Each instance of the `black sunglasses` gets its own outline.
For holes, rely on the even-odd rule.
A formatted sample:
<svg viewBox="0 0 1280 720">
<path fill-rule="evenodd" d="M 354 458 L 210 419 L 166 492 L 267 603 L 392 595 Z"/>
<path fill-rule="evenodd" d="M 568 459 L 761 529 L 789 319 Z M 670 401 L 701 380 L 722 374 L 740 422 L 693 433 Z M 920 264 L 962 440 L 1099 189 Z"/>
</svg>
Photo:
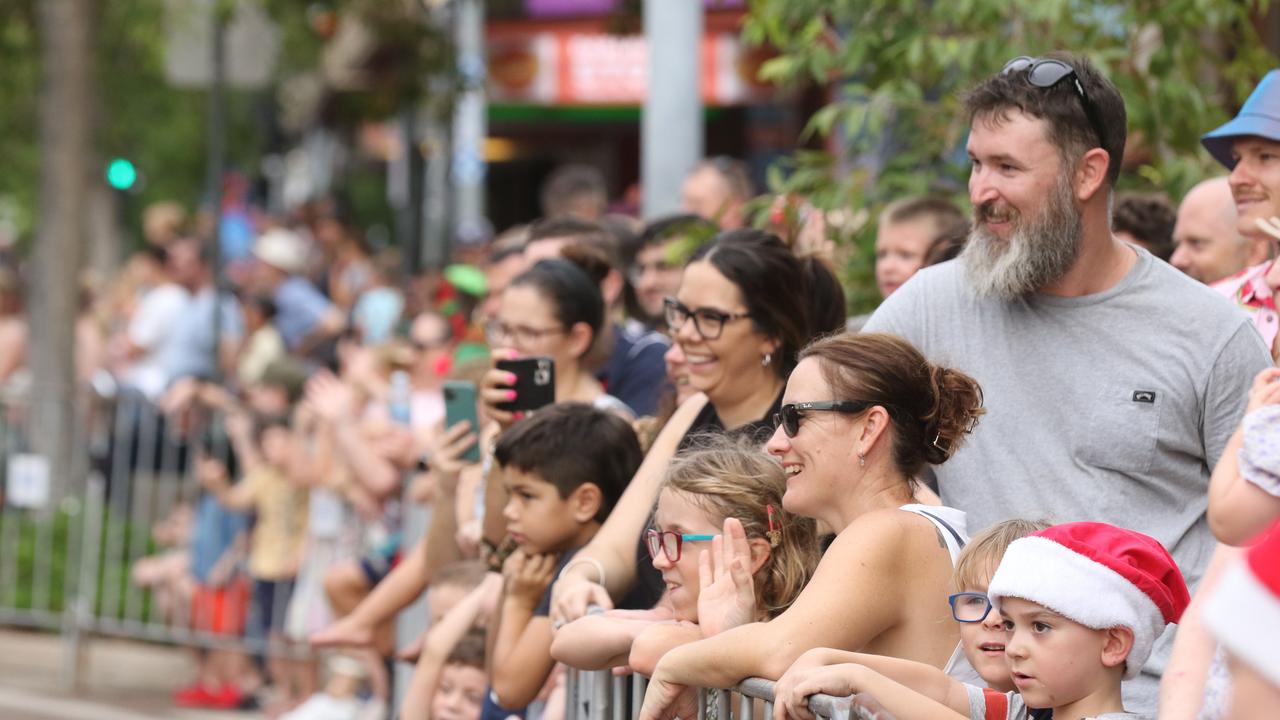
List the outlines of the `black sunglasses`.
<svg viewBox="0 0 1280 720">
<path fill-rule="evenodd" d="M 800 420 L 804 413 L 815 411 L 823 411 L 853 414 L 861 412 L 876 405 L 874 403 L 863 401 L 815 401 L 811 402 L 790 403 L 781 405 L 778 412 L 773 415 L 774 428 L 781 426 L 788 437 L 795 437 L 799 431 Z"/>
<path fill-rule="evenodd" d="M 1099 147 L 1105 147 L 1104 133 L 1097 109 L 1086 92 L 1075 69 L 1064 61 L 1052 58 L 1034 58 L 1027 56 L 1019 56 L 1008 61 L 1002 70 L 1001 74 L 1025 71 L 1028 82 L 1033 86 L 1044 89 L 1052 88 L 1069 78 L 1079 98 L 1083 109 L 1097 138 Z"/>
</svg>

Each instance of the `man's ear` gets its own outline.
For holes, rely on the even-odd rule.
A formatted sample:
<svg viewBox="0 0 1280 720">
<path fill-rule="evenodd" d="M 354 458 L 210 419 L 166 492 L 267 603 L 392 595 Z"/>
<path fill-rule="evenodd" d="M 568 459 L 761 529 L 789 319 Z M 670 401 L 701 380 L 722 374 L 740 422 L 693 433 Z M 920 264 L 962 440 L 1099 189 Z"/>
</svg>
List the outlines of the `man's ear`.
<svg viewBox="0 0 1280 720">
<path fill-rule="evenodd" d="M 603 495 L 601 490 L 596 484 L 587 482 L 581 485 L 573 491 L 568 499 L 570 511 L 575 521 L 581 524 L 585 524 L 594 520 L 603 503 Z"/>
<path fill-rule="evenodd" d="M 1132 629 L 1120 626 L 1107 629 L 1102 631 L 1105 635 L 1101 653 L 1101 661 L 1105 667 L 1123 667 L 1134 643 L 1134 635 Z"/>
<path fill-rule="evenodd" d="M 1098 192 L 1103 192 L 1110 161 L 1109 153 L 1100 147 L 1096 147 L 1091 149 L 1083 155 L 1077 164 L 1075 176 L 1075 191 L 1077 200 L 1083 203 L 1095 196 Z"/>
</svg>

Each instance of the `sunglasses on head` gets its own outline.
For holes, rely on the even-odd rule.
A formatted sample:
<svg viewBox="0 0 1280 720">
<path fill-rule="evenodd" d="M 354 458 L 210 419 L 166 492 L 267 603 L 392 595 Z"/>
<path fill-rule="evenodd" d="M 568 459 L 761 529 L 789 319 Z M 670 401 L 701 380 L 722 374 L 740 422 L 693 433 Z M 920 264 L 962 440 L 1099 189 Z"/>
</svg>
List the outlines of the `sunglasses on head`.
<svg viewBox="0 0 1280 720">
<path fill-rule="evenodd" d="M 814 401 L 810 402 L 789 403 L 782 405 L 773 417 L 775 430 L 780 425 L 788 437 L 795 437 L 799 431 L 800 421 L 804 414 L 808 412 L 835 412 L 849 414 L 860 413 L 876 404 L 864 401 Z"/>
<path fill-rule="evenodd" d="M 1099 147 L 1104 147 L 1105 143 L 1101 120 L 1096 107 L 1087 94 L 1075 69 L 1065 61 L 1052 58 L 1035 58 L 1027 56 L 1019 56 L 1008 61 L 1000 72 L 1004 74 L 1026 71 L 1026 78 L 1031 85 L 1043 89 L 1053 88 L 1063 81 L 1070 80 L 1097 139 Z"/>
</svg>

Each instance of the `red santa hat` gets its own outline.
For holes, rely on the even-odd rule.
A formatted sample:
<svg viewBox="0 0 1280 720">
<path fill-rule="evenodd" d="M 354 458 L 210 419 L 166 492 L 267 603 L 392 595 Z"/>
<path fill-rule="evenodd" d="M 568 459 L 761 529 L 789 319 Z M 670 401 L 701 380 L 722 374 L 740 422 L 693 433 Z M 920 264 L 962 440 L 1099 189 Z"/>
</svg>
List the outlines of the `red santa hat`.
<svg viewBox="0 0 1280 720">
<path fill-rule="evenodd" d="M 1146 535 L 1104 523 L 1082 522 L 1057 525 L 1012 542 L 1006 551 L 989 586 L 988 593 L 997 610 L 1002 597 L 1014 597 L 1034 602 L 1094 630 L 1128 626 L 1134 634 L 1134 643 L 1126 661 L 1126 679 L 1137 676 L 1150 654 L 1153 645 L 1168 623 L 1176 623 L 1190 601 L 1184 578 L 1171 556 L 1159 542 Z"/>
<path fill-rule="evenodd" d="M 1280 523 L 1276 523 L 1259 543 L 1248 549 L 1244 558 L 1226 571 L 1205 602 L 1203 610 L 1203 619 L 1206 626 L 1226 650 L 1275 685 L 1280 686 Z"/>
</svg>

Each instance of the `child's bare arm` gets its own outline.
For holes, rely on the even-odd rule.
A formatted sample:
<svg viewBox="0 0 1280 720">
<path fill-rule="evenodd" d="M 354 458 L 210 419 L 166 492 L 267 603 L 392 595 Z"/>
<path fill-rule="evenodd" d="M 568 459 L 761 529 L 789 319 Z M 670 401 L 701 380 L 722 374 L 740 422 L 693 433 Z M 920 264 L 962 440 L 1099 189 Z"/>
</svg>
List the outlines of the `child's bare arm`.
<svg viewBox="0 0 1280 720">
<path fill-rule="evenodd" d="M 551 648 L 551 654 L 553 658 L 572 667 L 585 670 L 599 670 L 627 665 L 636 638 L 656 623 L 670 622 L 671 612 L 665 609 L 661 612 L 645 611 L 646 615 L 628 617 L 615 611 L 585 616 L 565 625 L 556 631 Z"/>
<path fill-rule="evenodd" d="M 521 550 L 509 557 L 504 570 L 506 583 L 499 611 L 500 616 L 490 657 L 490 684 L 500 706 L 513 709 L 525 706 L 536 698 L 555 664 L 550 654 L 553 632 L 550 618 L 534 614 L 539 601 L 552 579 L 557 559 L 552 555 L 525 556 Z"/>
<path fill-rule="evenodd" d="M 669 622 L 671 623 L 653 624 L 638 635 L 632 645 L 628 660 L 630 667 L 635 671 L 647 676 L 652 675 L 660 658 L 673 648 L 703 639 L 703 631 L 697 624 L 689 622 Z"/>
<path fill-rule="evenodd" d="M 1231 437 L 1212 475 L 1209 491 L 1208 517 L 1211 530 L 1220 541 L 1232 545 L 1240 545 L 1247 542 L 1263 530 L 1280 515 L 1280 499 L 1241 476 L 1239 454 L 1244 444 L 1243 425 Z M 1280 382 L 1271 382 L 1267 390 L 1280 393 Z M 1268 369 L 1264 374 L 1272 372 L 1280 373 L 1280 369 Z M 1274 440 L 1280 444 L 1280 433 Z M 1253 394 L 1249 408 L 1253 409 Z"/>
<path fill-rule="evenodd" d="M 966 720 L 969 716 L 967 693 L 961 688 L 959 693 L 962 703 L 942 703 L 903 684 L 860 664 L 838 664 L 812 668 L 799 672 L 785 693 L 775 690 L 775 720 L 811 717 L 806 700 L 811 695 L 820 693 L 840 697 L 864 693 L 874 698 L 891 717 L 919 720 Z"/>
<path fill-rule="evenodd" d="M 775 691 L 778 697 L 796 695 L 796 687 L 822 668 L 835 665 L 842 667 L 860 666 L 891 682 L 900 684 L 912 692 L 960 713 L 968 715 L 968 696 L 965 686 L 932 665 L 897 658 L 825 648 L 816 648 L 801 655 L 776 684 Z M 855 687 L 851 692 L 828 692 L 824 690 L 811 690 L 803 696 L 819 692 L 836 695 L 847 695 L 853 692 L 868 692 L 880 699 L 872 689 Z M 835 682 L 839 676 L 822 672 L 821 676 Z M 908 713 L 902 717 L 917 717 Z M 840 689 L 832 685 L 832 690 Z"/>
</svg>

